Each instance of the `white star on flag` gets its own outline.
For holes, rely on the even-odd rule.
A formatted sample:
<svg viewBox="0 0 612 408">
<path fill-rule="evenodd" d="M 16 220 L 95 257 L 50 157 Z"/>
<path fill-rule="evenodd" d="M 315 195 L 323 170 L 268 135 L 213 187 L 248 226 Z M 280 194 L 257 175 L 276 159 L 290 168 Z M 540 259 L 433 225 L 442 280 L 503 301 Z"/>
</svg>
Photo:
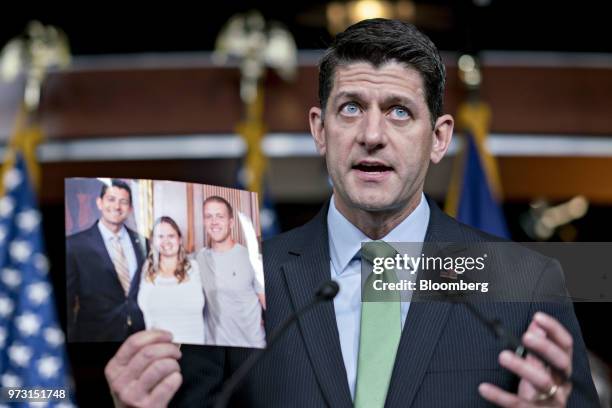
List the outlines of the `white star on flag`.
<svg viewBox="0 0 612 408">
<path fill-rule="evenodd" d="M 49 403 L 46 401 L 36 401 L 32 402 L 29 402 L 29 407 L 34 408 L 43 408 L 47 407 Z"/>
<path fill-rule="evenodd" d="M 21 386 L 21 382 L 19 377 L 16 375 L 9 373 L 5 373 L 7 374 L 3 374 L 0 380 L 2 387 L 8 388 L 19 387 Z"/>
<path fill-rule="evenodd" d="M 32 313 L 26 313 L 21 315 L 16 318 L 16 325 L 19 330 L 23 336 L 31 336 L 36 334 L 39 332 L 41 324 L 42 323 L 40 317 Z"/>
<path fill-rule="evenodd" d="M 33 354 L 31 349 L 27 346 L 19 345 L 13 344 L 15 345 L 10 346 L 8 350 L 9 358 L 17 365 L 23 367 L 27 366 Z"/>
<path fill-rule="evenodd" d="M 41 217 L 38 211 L 33 209 L 29 209 L 21 212 L 17 214 L 16 218 L 16 222 L 19 228 L 26 232 L 30 232 L 37 227 L 40 222 Z"/>
<path fill-rule="evenodd" d="M 48 274 L 49 266 L 49 262 L 46 256 L 40 253 L 36 253 L 34 256 L 34 266 L 44 275 Z"/>
<path fill-rule="evenodd" d="M 13 190 L 22 181 L 23 177 L 20 171 L 14 168 L 12 168 L 5 172 L 3 180 L 5 187 L 7 191 Z"/>
<path fill-rule="evenodd" d="M 57 328 L 49 327 L 44 330 L 43 333 L 44 338 L 49 345 L 56 347 L 62 345 L 65 341 L 63 332 Z"/>
<path fill-rule="evenodd" d="M 7 335 L 6 330 L 2 327 L 0 327 L 0 349 L 2 349 L 4 348 Z"/>
<path fill-rule="evenodd" d="M 51 292 L 51 289 L 49 284 L 45 282 L 40 282 L 29 285 L 26 290 L 29 300 L 36 305 L 40 305 L 47 300 Z"/>
<path fill-rule="evenodd" d="M 14 308 L 14 306 L 13 302 L 10 298 L 6 297 L 0 297 L 0 317 L 5 318 L 9 316 L 12 312 Z"/>
<path fill-rule="evenodd" d="M 55 408 L 75 408 L 75 406 L 71 403 L 62 401 L 57 404 Z"/>
<path fill-rule="evenodd" d="M 14 208 L 15 204 L 14 199 L 8 196 L 4 196 L 6 197 L 0 198 L 0 217 L 8 217 L 12 212 Z"/>
<path fill-rule="evenodd" d="M 260 212 L 260 216 L 262 228 L 270 228 L 274 222 L 275 216 L 273 211 L 268 208 L 262 208 Z"/>
<path fill-rule="evenodd" d="M 3 244 L 5 240 L 7 235 L 7 231 L 5 227 L 0 225 L 0 245 L 2 245 Z"/>
<path fill-rule="evenodd" d="M 46 356 L 41 358 L 38 362 L 38 370 L 40 375 L 44 378 L 49 378 L 56 377 L 61 367 L 61 361 L 59 358 L 51 356 Z"/>
<path fill-rule="evenodd" d="M 22 263 L 28 259 L 32 253 L 32 249 L 30 244 L 26 241 L 21 240 L 19 241 L 13 241 L 10 245 L 9 252 L 11 257 L 16 261 Z"/>
<path fill-rule="evenodd" d="M 13 289 L 18 286 L 21 282 L 21 277 L 18 271 L 14 269 L 10 268 L 5 268 L 2 270 L 2 274 L 1 279 L 4 284 Z"/>
</svg>

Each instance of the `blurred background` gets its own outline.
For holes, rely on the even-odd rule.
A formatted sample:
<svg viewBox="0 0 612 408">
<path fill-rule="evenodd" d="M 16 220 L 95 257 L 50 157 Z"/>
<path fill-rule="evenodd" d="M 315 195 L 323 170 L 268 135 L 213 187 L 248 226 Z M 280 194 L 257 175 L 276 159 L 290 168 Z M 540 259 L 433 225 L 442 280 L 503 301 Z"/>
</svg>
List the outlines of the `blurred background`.
<svg viewBox="0 0 612 408">
<path fill-rule="evenodd" d="M 262 193 L 264 236 L 297 227 L 315 215 L 331 193 L 326 170 L 309 136 L 307 109 L 317 104 L 317 61 L 335 33 L 364 18 L 383 16 L 413 22 L 437 44 L 447 68 L 445 111 L 459 117 L 457 136 L 446 159 L 429 171 L 425 190 L 434 200 L 464 221 L 519 241 L 609 241 L 612 203 L 612 35 L 601 1 L 550 2 L 482 0 L 462 1 L 363 0 L 359 1 L 319 1 L 281 6 L 268 2 L 221 2 L 210 9 L 172 3 L 131 10 L 125 5 L 76 4 L 69 10 L 48 5 L 19 7 L 0 16 L 0 46 L 4 46 L 0 68 L 0 153 L 36 145 L 36 164 L 28 169 L 34 178 L 38 169 L 38 203 L 42 216 L 42 228 L 60 322 L 65 328 L 64 247 L 64 177 L 150 178 L 242 187 Z M 118 345 L 75 344 L 67 346 L 80 406 L 109 406 L 102 368 Z M 605 379 L 612 359 L 607 320 L 609 303 L 580 303 L 575 305 L 586 343 Z M 491 199 L 479 204 L 461 198 L 482 190 Z M 493 214 L 485 219 L 475 219 L 473 213 Z"/>
</svg>

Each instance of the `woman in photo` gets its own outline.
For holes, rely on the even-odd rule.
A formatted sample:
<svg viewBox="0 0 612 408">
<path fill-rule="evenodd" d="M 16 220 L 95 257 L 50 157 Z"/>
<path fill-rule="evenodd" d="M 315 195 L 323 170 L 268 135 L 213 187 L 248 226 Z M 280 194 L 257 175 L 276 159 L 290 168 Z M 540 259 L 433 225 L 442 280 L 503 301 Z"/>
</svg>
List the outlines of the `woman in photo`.
<svg viewBox="0 0 612 408">
<path fill-rule="evenodd" d="M 205 339 L 203 313 L 205 301 L 197 262 L 192 262 L 188 259 L 183 245 L 181 232 L 177 224 L 171 217 L 163 216 L 155 221 L 153 229 L 151 249 L 143 266 L 141 282 L 138 297 L 138 303 L 143 313 L 146 329 L 153 328 L 167 330 L 173 334 L 173 343 L 204 344 Z"/>
</svg>

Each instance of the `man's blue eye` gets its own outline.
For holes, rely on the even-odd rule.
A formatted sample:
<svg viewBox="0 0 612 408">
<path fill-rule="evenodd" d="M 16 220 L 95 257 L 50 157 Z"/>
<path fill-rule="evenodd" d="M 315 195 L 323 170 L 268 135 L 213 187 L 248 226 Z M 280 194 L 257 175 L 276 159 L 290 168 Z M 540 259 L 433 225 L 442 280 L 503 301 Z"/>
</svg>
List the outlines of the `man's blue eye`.
<svg viewBox="0 0 612 408">
<path fill-rule="evenodd" d="M 345 105 L 344 105 L 342 109 L 343 112 L 350 115 L 354 115 L 354 114 L 358 113 L 359 109 L 357 105 L 353 103 L 349 103 Z"/>
<path fill-rule="evenodd" d="M 394 107 L 393 110 L 394 115 L 398 118 L 400 119 L 404 119 L 409 117 L 409 111 L 402 107 Z"/>
</svg>

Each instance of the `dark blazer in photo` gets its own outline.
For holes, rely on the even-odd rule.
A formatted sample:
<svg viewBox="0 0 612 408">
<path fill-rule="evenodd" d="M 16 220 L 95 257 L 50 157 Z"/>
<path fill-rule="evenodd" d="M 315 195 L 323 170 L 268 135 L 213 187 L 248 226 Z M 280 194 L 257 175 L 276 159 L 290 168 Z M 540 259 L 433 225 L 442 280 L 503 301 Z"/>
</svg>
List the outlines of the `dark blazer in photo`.
<svg viewBox="0 0 612 408">
<path fill-rule="evenodd" d="M 68 325 L 68 340 L 82 342 L 123 341 L 131 334 L 145 328 L 143 317 L 137 303 L 141 272 L 148 248 L 147 240 L 126 227 L 136 255 L 137 267 L 127 296 L 125 295 L 114 266 L 99 230 L 97 221 L 93 226 L 66 239 L 66 258 Z"/>
</svg>

